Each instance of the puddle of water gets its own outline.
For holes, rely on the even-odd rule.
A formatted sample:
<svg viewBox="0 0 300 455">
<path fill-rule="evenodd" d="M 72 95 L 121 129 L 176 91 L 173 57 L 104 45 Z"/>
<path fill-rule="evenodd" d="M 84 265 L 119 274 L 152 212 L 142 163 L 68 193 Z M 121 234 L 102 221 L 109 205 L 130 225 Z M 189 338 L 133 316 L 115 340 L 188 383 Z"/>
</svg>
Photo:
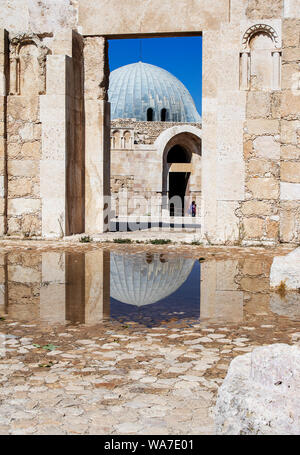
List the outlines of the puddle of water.
<svg viewBox="0 0 300 455">
<path fill-rule="evenodd" d="M 238 324 L 260 320 L 262 324 L 265 317 L 286 318 L 295 321 L 300 321 L 300 293 L 290 293 L 283 297 L 269 289 L 269 276 L 272 258 L 253 257 L 228 260 L 209 259 L 204 262 L 180 255 L 159 253 L 150 251 L 137 253 L 119 252 L 100 249 L 96 251 L 75 253 L 65 252 L 8 253 L 1 256 L 0 301 L 0 316 L 5 316 L 13 320 L 36 322 L 40 321 L 52 324 L 78 323 L 89 324 L 96 324 L 106 320 L 117 321 L 123 324 L 138 324 L 146 327 L 172 325 L 182 327 L 201 322 L 216 322 L 220 324 Z"/>
</svg>

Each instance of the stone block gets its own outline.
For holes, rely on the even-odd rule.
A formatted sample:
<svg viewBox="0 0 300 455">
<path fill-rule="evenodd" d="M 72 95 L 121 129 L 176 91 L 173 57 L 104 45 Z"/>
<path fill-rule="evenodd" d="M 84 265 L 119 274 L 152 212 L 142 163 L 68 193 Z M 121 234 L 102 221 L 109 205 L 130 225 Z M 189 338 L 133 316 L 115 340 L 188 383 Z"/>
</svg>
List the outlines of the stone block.
<svg viewBox="0 0 300 455">
<path fill-rule="evenodd" d="M 282 61 L 285 63 L 296 62 L 300 61 L 300 47 L 296 47 L 298 48 L 284 48 L 282 51 Z M 284 65 L 282 69 L 282 70 L 286 68 L 283 68 L 287 65 Z M 281 87 L 284 88 L 289 88 L 287 87 Z M 297 66 L 294 67 L 297 68 Z"/>
<path fill-rule="evenodd" d="M 40 201 L 39 199 L 21 198 L 18 198 L 14 199 L 8 199 L 8 215 L 13 215 L 17 216 L 24 215 L 24 214 L 38 212 L 40 209 Z"/>
<path fill-rule="evenodd" d="M 283 200 L 300 200 L 300 184 L 298 183 L 289 183 L 284 182 L 280 183 L 280 199 Z"/>
<path fill-rule="evenodd" d="M 266 223 L 266 236 L 268 239 L 277 240 L 278 236 L 279 228 L 279 222 L 273 220 L 269 220 L 269 218 Z"/>
<path fill-rule="evenodd" d="M 260 119 L 254 119 L 252 120 L 247 120 L 246 125 L 246 127 L 248 134 L 253 135 L 277 134 L 279 133 L 279 122 L 278 120 Z"/>
<path fill-rule="evenodd" d="M 276 160 L 280 159 L 280 143 L 275 141 L 274 137 L 272 136 L 261 136 L 256 138 L 253 142 L 254 151 L 256 156 L 264 158 Z"/>
<path fill-rule="evenodd" d="M 245 161 L 249 159 L 251 156 L 253 152 L 253 149 L 252 142 L 253 141 L 249 140 L 245 142 L 244 143 L 243 147 L 244 159 Z"/>
<path fill-rule="evenodd" d="M 23 177 L 19 177 L 19 178 L 10 179 L 8 183 L 8 197 L 11 198 L 15 198 L 28 196 L 32 195 L 32 182 L 30 178 Z"/>
<path fill-rule="evenodd" d="M 37 122 L 39 119 L 39 96 L 7 96 L 8 102 L 8 117 L 14 120 L 20 120 L 30 122 Z"/>
<path fill-rule="evenodd" d="M 72 59 L 65 55 L 47 55 L 47 95 L 65 95 L 68 91 L 68 86 L 70 85 L 70 81 L 67 81 L 67 71 L 68 63 Z"/>
<path fill-rule="evenodd" d="M 249 91 L 247 95 L 247 105 L 246 109 L 247 113 L 246 115 L 248 119 L 262 118 L 266 118 L 270 115 L 270 111 L 271 103 L 270 105 L 271 98 L 271 94 L 267 92 L 257 91 Z"/>
<path fill-rule="evenodd" d="M 297 88 L 297 82 L 299 79 L 299 71 L 298 64 L 296 63 L 288 63 L 290 64 L 286 64 L 282 65 L 282 67 L 281 86 L 283 90 L 290 90 L 294 88 L 294 87 Z M 286 110 L 287 106 L 285 106 Z"/>
<path fill-rule="evenodd" d="M 252 292 L 261 292 L 268 291 L 269 289 L 269 283 L 267 278 L 263 277 L 243 277 L 240 282 L 240 286 L 243 291 Z"/>
<path fill-rule="evenodd" d="M 264 221 L 260 218 L 252 217 L 250 218 L 244 218 L 243 221 L 245 234 L 245 238 L 248 239 L 259 239 L 263 236 L 264 228 Z"/>
<path fill-rule="evenodd" d="M 24 233 L 28 233 L 31 235 L 41 235 L 41 221 L 40 214 L 38 215 L 27 214 L 22 217 L 21 226 L 21 231 Z"/>
<path fill-rule="evenodd" d="M 246 275 L 256 276 L 261 275 L 264 273 L 264 263 L 261 261 L 253 260 L 249 259 L 245 259 L 242 270 L 243 274 Z"/>
<path fill-rule="evenodd" d="M 299 144 L 300 146 L 300 121 L 298 120 L 282 120 L 281 123 L 281 142 L 287 144 Z"/>
<path fill-rule="evenodd" d="M 39 160 L 41 157 L 41 144 L 38 140 L 33 142 L 26 142 L 22 144 L 20 153 L 23 159 L 26 160 L 26 159 L 31 160 Z"/>
<path fill-rule="evenodd" d="M 292 91 L 283 91 L 282 95 L 281 108 L 281 113 L 282 117 L 293 119 L 299 119 L 300 117 L 300 90 L 298 90 L 296 94 Z"/>
<path fill-rule="evenodd" d="M 7 167 L 8 165 L 8 175 L 14 177 L 35 177 L 39 175 L 39 161 L 27 160 L 8 160 Z"/>
<path fill-rule="evenodd" d="M 300 162 L 288 161 L 283 161 L 285 162 L 281 162 L 280 173 L 281 181 L 285 182 L 296 183 L 300 183 Z"/>
<path fill-rule="evenodd" d="M 18 265 L 14 265 L 16 266 L 9 265 L 8 268 L 8 277 L 9 281 L 23 283 L 27 283 L 40 282 L 41 280 L 41 273 L 35 269 L 29 267 L 25 267 Z"/>
<path fill-rule="evenodd" d="M 252 192 L 254 198 L 259 199 L 277 199 L 279 194 L 279 184 L 277 180 L 273 178 L 250 178 L 247 184 L 248 189 Z"/>
<path fill-rule="evenodd" d="M 275 163 L 271 161 L 266 160 L 257 158 L 254 158 L 248 161 L 248 169 L 249 175 L 253 176 L 256 175 L 263 176 L 267 173 L 269 173 L 276 174 L 277 170 L 277 167 Z"/>
<path fill-rule="evenodd" d="M 283 48 L 295 47 L 299 47 L 299 37 L 300 23 L 300 19 L 292 18 L 288 18 L 290 19 L 285 19 L 282 24 Z"/>
<path fill-rule="evenodd" d="M 300 358 L 300 350 L 298 346 L 290 346 L 286 344 L 274 344 L 255 348 L 252 352 L 235 358 L 231 363 L 226 377 L 219 389 L 215 411 L 216 434 L 226 434 L 243 435 L 247 434 L 258 435 L 298 435 L 300 414 L 299 400 L 295 399 L 299 392 L 300 370 L 299 366 Z"/>
<path fill-rule="evenodd" d="M 260 201 L 256 201 L 250 200 L 252 201 L 246 201 L 242 203 L 242 213 L 245 215 L 271 215 L 272 213 L 272 205 L 266 202 Z"/>
<path fill-rule="evenodd" d="M 295 241 L 296 237 L 296 217 L 295 212 L 294 212 L 287 210 L 281 210 L 280 217 L 280 240 L 283 242 L 290 242 Z"/>
<path fill-rule="evenodd" d="M 282 145 L 281 148 L 281 159 L 292 160 L 300 160 L 300 147 L 298 147 L 294 145 Z"/>
</svg>

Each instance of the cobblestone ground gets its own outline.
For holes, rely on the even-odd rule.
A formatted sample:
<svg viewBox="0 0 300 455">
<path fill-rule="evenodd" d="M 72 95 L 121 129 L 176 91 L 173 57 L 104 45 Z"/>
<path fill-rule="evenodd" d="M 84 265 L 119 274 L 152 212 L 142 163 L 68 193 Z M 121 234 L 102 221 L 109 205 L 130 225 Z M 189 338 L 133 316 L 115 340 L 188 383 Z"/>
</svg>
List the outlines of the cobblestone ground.
<svg viewBox="0 0 300 455">
<path fill-rule="evenodd" d="M 169 326 L 146 329 L 134 324 L 124 325 L 107 321 L 94 327 L 68 326 L 54 328 L 6 321 L 1 322 L 1 332 L 7 334 L 5 355 L 0 359 L 0 434 L 214 434 L 213 408 L 217 390 L 226 374 L 230 362 L 235 356 L 252 350 L 254 346 L 276 342 L 294 343 L 300 338 L 299 327 L 287 319 L 279 323 L 264 318 L 263 324 L 251 321 L 242 327 L 194 324 L 182 323 L 180 327 Z"/>
<path fill-rule="evenodd" d="M 300 341 L 300 326 L 299 321 L 272 313 L 261 301 L 263 294 L 259 294 L 257 299 L 246 300 L 242 322 L 231 324 L 220 322 L 183 320 L 165 322 L 151 328 L 135 323 L 107 320 L 92 326 L 69 324 L 53 326 L 39 323 L 0 318 L 0 406 L 0 434 L 214 434 L 214 424 L 213 411 L 218 388 L 226 375 L 229 364 L 234 357 L 250 351 L 256 346 L 278 342 L 293 344 Z M 216 248 L 204 251 L 195 249 L 196 256 L 233 258 L 233 250 Z M 266 257 L 271 253 L 262 249 L 247 249 L 247 255 Z M 7 245 L 7 251 L 16 251 L 17 245 Z M 27 249 L 33 249 L 33 243 L 27 242 Z"/>
</svg>

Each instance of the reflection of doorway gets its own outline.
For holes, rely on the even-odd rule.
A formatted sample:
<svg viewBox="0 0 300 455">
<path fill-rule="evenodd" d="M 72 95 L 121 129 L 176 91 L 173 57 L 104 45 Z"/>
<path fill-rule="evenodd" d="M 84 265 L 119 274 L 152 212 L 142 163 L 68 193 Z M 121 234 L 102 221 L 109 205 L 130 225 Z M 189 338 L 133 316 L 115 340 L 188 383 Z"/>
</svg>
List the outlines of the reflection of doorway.
<svg viewBox="0 0 300 455">
<path fill-rule="evenodd" d="M 167 163 L 170 163 L 169 174 L 169 210 L 170 216 L 184 216 L 185 212 L 184 200 L 186 193 L 188 182 L 190 175 L 190 169 L 188 168 L 191 158 L 190 154 L 180 145 L 175 145 L 169 150 L 167 157 Z"/>
</svg>

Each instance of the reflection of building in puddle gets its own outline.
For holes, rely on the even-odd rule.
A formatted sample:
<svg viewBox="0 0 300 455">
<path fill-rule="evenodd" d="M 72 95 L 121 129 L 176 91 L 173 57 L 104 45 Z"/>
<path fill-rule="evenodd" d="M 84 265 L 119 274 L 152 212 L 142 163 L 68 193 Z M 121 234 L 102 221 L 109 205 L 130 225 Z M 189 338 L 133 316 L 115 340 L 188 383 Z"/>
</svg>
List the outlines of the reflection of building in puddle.
<svg viewBox="0 0 300 455">
<path fill-rule="evenodd" d="M 53 323 L 63 323 L 67 321 L 77 322 L 94 323 L 101 321 L 104 317 L 109 316 L 109 289 L 110 285 L 109 274 L 110 263 L 109 258 L 109 252 L 101 251 L 82 253 L 63 253 L 51 252 L 35 254 L 21 253 L 17 255 L 8 255 L 7 278 L 7 284 L 4 299 L 7 299 L 7 305 L 6 312 L 10 318 L 25 321 L 33 321 L 42 320 Z"/>
<path fill-rule="evenodd" d="M 157 253 L 151 254 L 147 253 L 137 254 L 123 254 L 111 253 L 110 261 L 111 279 L 111 297 L 121 302 L 139 307 L 151 304 L 160 301 L 176 291 L 186 280 L 190 274 L 194 264 L 195 260 L 176 256 L 159 254 Z"/>
<path fill-rule="evenodd" d="M 201 289 L 199 302 L 199 264 L 192 259 L 169 254 L 150 253 L 128 254 L 112 253 L 100 250 L 85 253 L 52 252 L 42 253 L 10 253 L 0 257 L 0 316 L 6 315 L 11 319 L 27 321 L 36 321 L 41 320 L 52 323 L 63 323 L 67 321 L 87 323 L 96 323 L 107 317 L 121 314 L 134 319 L 136 313 L 147 319 L 171 319 L 176 313 L 179 319 L 187 317 L 198 318 L 200 313 L 200 320 L 217 320 L 225 322 L 237 322 L 243 320 L 243 312 L 256 317 L 272 314 L 294 318 L 300 318 L 300 294 L 290 291 L 284 299 L 269 290 L 269 275 L 272 258 L 263 259 L 211 260 L 201 263 Z M 110 294 L 113 299 L 110 308 Z"/>
<path fill-rule="evenodd" d="M 209 261 L 201 264 L 201 291 L 200 320 L 217 319 L 226 322 L 235 322 L 243 319 L 243 292 L 239 290 L 239 287 L 235 280 L 239 274 L 238 261 Z"/>
<path fill-rule="evenodd" d="M 279 294 L 275 293 L 272 294 L 270 300 L 270 308 L 272 312 L 277 314 L 281 316 L 285 316 L 291 319 L 300 319 L 300 292 L 294 292 L 288 291 L 285 296 L 280 296 Z"/>
</svg>

